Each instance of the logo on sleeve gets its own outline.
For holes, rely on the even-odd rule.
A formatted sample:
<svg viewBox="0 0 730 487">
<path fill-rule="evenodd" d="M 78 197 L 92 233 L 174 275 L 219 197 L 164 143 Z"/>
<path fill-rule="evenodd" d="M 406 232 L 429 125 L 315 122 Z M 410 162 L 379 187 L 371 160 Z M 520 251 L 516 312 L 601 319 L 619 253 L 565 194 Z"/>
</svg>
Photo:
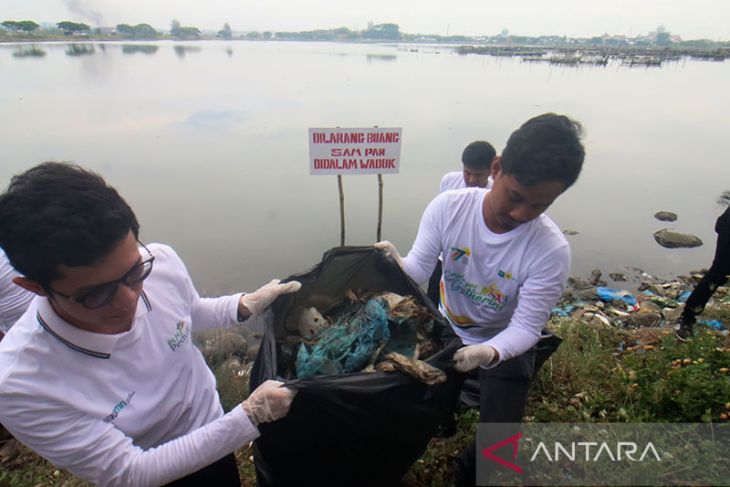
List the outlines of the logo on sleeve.
<svg viewBox="0 0 730 487">
<path fill-rule="evenodd" d="M 451 260 L 455 262 L 459 262 L 465 265 L 468 264 L 468 259 L 471 255 L 471 251 L 469 247 L 464 247 L 466 248 L 461 249 L 457 247 L 451 247 Z"/>
<path fill-rule="evenodd" d="M 106 422 L 111 422 L 115 420 L 119 415 L 123 409 L 127 407 L 131 402 L 132 399 L 136 392 L 131 392 L 124 401 L 123 400 L 116 404 L 112 411 L 112 413 L 105 417 L 103 421 Z"/>
<path fill-rule="evenodd" d="M 180 348 L 184 344 L 188 337 L 190 333 L 190 326 L 185 323 L 185 321 L 179 321 L 176 326 L 176 332 L 172 337 L 167 340 L 167 342 L 173 352 Z"/>
</svg>

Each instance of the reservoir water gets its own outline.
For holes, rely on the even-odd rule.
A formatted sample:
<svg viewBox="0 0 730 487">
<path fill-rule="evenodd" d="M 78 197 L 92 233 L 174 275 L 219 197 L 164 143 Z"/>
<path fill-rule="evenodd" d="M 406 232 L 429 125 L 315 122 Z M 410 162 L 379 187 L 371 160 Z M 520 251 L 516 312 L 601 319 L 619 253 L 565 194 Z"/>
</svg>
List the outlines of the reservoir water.
<svg viewBox="0 0 730 487">
<path fill-rule="evenodd" d="M 163 41 L 150 43 L 78 43 L 0 44 L 0 184 L 4 189 L 12 175 L 45 160 L 68 160 L 100 172 L 133 206 L 142 225 L 141 240 L 169 243 L 182 255 L 200 292 L 208 295 L 254 289 L 270 279 L 303 271 L 318 262 L 323 252 L 340 243 L 339 202 L 336 176 L 309 176 L 307 130 L 311 127 L 402 127 L 400 174 L 384 176 L 383 238 L 393 241 L 405 255 L 414 239 L 422 211 L 436 194 L 443 173 L 460 169 L 460 151 L 472 140 L 489 140 L 500 153 L 510 132 L 530 117 L 549 111 L 567 114 L 584 123 L 587 158 L 580 180 L 547 211 L 561 228 L 580 232 L 568 237 L 573 249 L 573 273 L 585 276 L 595 267 L 609 273 L 635 267 L 665 278 L 710 265 L 714 249 L 714 219 L 722 211 L 715 201 L 730 185 L 730 63 L 683 59 L 655 67 L 628 67 L 613 60 L 605 66 L 576 67 L 523 62 L 518 58 L 456 54 L 450 46 L 420 45 L 220 41 L 177 43 Z M 368 245 L 376 240 L 378 185 L 376 176 L 344 176 L 347 245 Z M 655 243 L 651 234 L 663 227 L 698 235 L 706 244 L 696 249 L 664 249 Z M 652 215 L 662 209 L 679 214 L 675 223 L 657 222 Z"/>
</svg>

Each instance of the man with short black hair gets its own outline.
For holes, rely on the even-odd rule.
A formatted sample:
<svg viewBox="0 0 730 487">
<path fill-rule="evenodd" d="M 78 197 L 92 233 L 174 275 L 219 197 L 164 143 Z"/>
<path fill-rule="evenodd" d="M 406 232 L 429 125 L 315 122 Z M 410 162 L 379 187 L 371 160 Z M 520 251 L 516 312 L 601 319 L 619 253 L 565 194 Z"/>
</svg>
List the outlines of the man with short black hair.
<svg viewBox="0 0 730 487">
<path fill-rule="evenodd" d="M 496 156 L 496 152 L 493 146 L 489 143 L 485 141 L 474 141 L 466 146 L 462 154 L 462 161 L 463 167 L 462 171 L 458 171 L 447 173 L 442 179 L 439 192 L 441 192 L 452 189 L 459 189 L 469 187 L 482 187 L 488 189 L 491 185 L 491 165 Z"/>
<path fill-rule="evenodd" d="M 36 295 L 26 313 L 20 318 L 0 344 L 0 421 L 16 438 L 56 465 L 98 485 L 159 485 L 175 481 L 175 485 L 241 485 L 232 451 L 258 437 L 258 424 L 279 419 L 288 412 L 294 393 L 277 381 L 268 381 L 252 392 L 243 403 L 224 415 L 216 389 L 215 378 L 191 339 L 191 331 L 208 327 L 232 326 L 262 312 L 281 294 L 298 291 L 299 282 L 280 284 L 276 279 L 254 293 L 214 298 L 200 298 L 182 261 L 170 247 L 160 244 L 139 243 L 139 224 L 130 206 L 99 175 L 71 164 L 48 162 L 13 177 L 7 191 L 0 196 L 0 245 L 19 274 L 13 282 Z"/>
<path fill-rule="evenodd" d="M 440 193 L 428 206 L 423 215 L 415 241 L 407 256 L 401 260 L 395 247 L 386 241 L 375 244 L 400 262 L 406 273 L 418 283 L 425 282 L 441 253 L 444 270 L 440 285 L 441 297 L 439 308 L 464 346 L 454 354 L 455 368 L 465 373 L 480 367 L 480 423 L 521 423 L 528 390 L 535 366 L 535 349 L 553 307 L 563 292 L 570 266 L 570 247 L 559 228 L 544 212 L 578 178 L 584 159 L 584 149 L 580 139 L 582 131 L 580 124 L 565 116 L 548 113 L 529 120 L 511 135 L 501 156 L 492 163 L 491 172 L 494 182 L 491 190 L 476 188 Z M 475 480 L 475 448 L 468 448 L 462 457 L 461 483 L 473 484 Z"/>
</svg>

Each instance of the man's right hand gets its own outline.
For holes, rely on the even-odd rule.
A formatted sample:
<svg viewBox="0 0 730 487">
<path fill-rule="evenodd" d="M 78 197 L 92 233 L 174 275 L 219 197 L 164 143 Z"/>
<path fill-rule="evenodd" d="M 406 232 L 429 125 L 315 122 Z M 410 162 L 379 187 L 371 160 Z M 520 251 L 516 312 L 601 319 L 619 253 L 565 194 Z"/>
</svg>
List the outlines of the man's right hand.
<svg viewBox="0 0 730 487">
<path fill-rule="evenodd" d="M 256 425 L 281 419 L 287 415 L 296 392 L 283 386 L 283 382 L 271 380 L 267 380 L 256 388 L 241 405 L 244 410 L 251 420 Z"/>
<path fill-rule="evenodd" d="M 396 261 L 401 268 L 404 268 L 404 263 L 395 246 L 391 242 L 387 241 L 381 241 L 374 244 L 374 247 L 386 253 L 390 257 Z"/>
</svg>

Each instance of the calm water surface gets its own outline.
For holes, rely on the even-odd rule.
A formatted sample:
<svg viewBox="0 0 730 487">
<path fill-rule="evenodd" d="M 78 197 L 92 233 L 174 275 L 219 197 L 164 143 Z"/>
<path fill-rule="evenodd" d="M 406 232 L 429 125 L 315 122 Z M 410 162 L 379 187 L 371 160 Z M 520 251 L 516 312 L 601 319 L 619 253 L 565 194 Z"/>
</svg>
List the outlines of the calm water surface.
<svg viewBox="0 0 730 487">
<path fill-rule="evenodd" d="M 509 134 L 529 117 L 549 111 L 571 115 L 585 124 L 587 157 L 582 177 L 547 211 L 562 228 L 581 232 L 571 238 L 574 274 L 586 275 L 596 266 L 607 273 L 635 266 L 665 278 L 709 265 L 714 251 L 714 219 L 721 211 L 715 202 L 723 190 L 730 189 L 729 90 L 730 62 L 679 61 L 656 68 L 629 68 L 614 62 L 605 67 L 560 67 L 508 58 L 456 55 L 449 47 L 314 43 L 208 42 L 190 43 L 139 43 L 0 45 L 0 184 L 5 188 L 11 175 L 44 160 L 72 160 L 102 173 L 130 201 L 142 224 L 142 240 L 168 242 L 182 255 L 200 291 L 209 294 L 254 289 L 269 279 L 303 271 L 318 262 L 324 251 L 340 243 L 337 178 L 308 175 L 307 127 L 351 127 L 386 126 L 403 128 L 401 173 L 385 176 L 383 235 L 406 253 L 415 237 L 421 213 L 435 195 L 443 173 L 460 168 L 460 150 L 473 139 L 490 140 L 500 152 Z M 373 176 L 344 176 L 348 245 L 370 244 L 376 240 L 377 179 Z M 698 235 L 706 245 L 696 249 L 667 250 L 656 245 L 651 234 L 664 226 Z M 652 215 L 662 209 L 680 214 L 676 223 L 658 222 Z"/>
</svg>

